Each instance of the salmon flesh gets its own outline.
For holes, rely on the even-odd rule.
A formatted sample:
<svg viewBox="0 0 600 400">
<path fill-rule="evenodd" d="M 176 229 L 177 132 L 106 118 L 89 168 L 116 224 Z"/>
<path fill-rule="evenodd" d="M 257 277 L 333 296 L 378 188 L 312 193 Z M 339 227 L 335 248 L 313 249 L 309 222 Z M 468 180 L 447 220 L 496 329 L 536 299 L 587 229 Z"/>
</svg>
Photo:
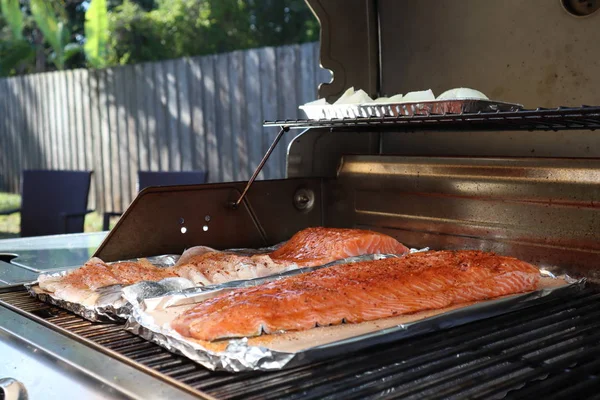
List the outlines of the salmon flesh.
<svg viewBox="0 0 600 400">
<path fill-rule="evenodd" d="M 170 277 L 180 277 L 188 279 L 197 284 L 208 285 L 237 280 L 257 278 L 301 267 L 319 265 L 352 256 L 383 253 L 403 254 L 409 251 L 406 247 L 391 237 L 383 234 L 364 230 L 325 228 L 308 228 L 297 233 L 286 243 L 272 253 L 248 255 L 217 251 L 207 247 L 199 246 L 186 250 L 173 268 L 161 268 L 153 265 L 145 260 L 134 262 L 121 262 L 109 265 L 97 258 L 92 258 L 84 266 L 61 277 L 52 277 L 44 274 L 39 277 L 39 287 L 64 300 L 92 306 L 99 295 L 94 291 L 101 287 L 118 284 L 128 285 L 143 281 L 157 281 Z"/>
<path fill-rule="evenodd" d="M 208 252 L 204 246 L 190 249 L 185 252 L 173 270 L 177 275 L 188 279 L 197 284 L 217 284 L 234 280 L 258 278 L 298 268 L 322 265 L 345 258 L 369 254 L 396 254 L 401 255 L 407 253 L 409 249 L 390 236 L 366 230 L 329 228 L 316 227 L 305 229 L 297 233 L 287 242 L 279 248 L 271 253 L 248 256 L 224 252 Z"/>
<path fill-rule="evenodd" d="M 322 265 L 345 258 L 369 254 L 405 254 L 410 250 L 390 236 L 381 233 L 365 230 L 315 227 L 305 229 L 295 234 L 291 239 L 278 249 L 272 252 L 270 256 L 273 260 L 281 262 L 292 262 L 302 267 L 306 267 Z"/>
<path fill-rule="evenodd" d="M 244 288 L 207 300 L 188 310 L 173 321 L 171 326 L 182 335 L 196 339 L 210 341 L 227 338 L 247 337 L 284 331 L 300 331 L 322 326 L 368 321 L 421 311 L 444 308 L 456 304 L 488 299 L 511 294 L 535 290 L 540 274 L 536 267 L 517 259 L 479 251 L 430 251 L 411 254 L 401 258 L 391 258 L 330 267 L 249 288 Z"/>
<path fill-rule="evenodd" d="M 174 273 L 164 268 L 159 268 L 144 259 L 134 262 L 120 262 L 108 265 L 99 258 L 92 258 L 81 267 L 68 273 L 64 276 L 57 277 L 48 275 L 40 275 L 38 282 L 40 288 L 64 300 L 85 305 L 94 305 L 99 296 L 95 290 L 102 287 L 118 284 L 128 285 L 143 281 L 157 281 L 170 277 L 176 277 Z"/>
</svg>

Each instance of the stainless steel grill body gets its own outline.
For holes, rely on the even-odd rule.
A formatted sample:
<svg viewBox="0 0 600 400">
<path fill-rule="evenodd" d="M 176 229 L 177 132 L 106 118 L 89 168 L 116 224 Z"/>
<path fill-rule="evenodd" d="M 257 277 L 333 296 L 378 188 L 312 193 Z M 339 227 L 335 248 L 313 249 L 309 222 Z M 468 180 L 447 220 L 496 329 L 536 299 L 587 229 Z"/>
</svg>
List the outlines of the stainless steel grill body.
<svg viewBox="0 0 600 400">
<path fill-rule="evenodd" d="M 244 183 L 144 189 L 95 253 L 107 261 L 183 251 L 189 245 L 204 244 L 218 248 L 253 247 L 274 244 L 307 226 L 360 227 L 385 232 L 414 247 L 493 250 L 597 282 L 600 263 L 600 134 L 600 107 L 580 107 L 489 115 L 420 116 L 395 120 L 366 119 L 315 123 L 304 121 L 278 121 L 275 125 L 309 128 L 294 139 L 288 148 L 287 180 L 256 182 L 236 209 L 231 207 L 244 190 Z M 93 323 L 35 300 L 16 287 L 0 292 L 0 355 L 10 355 L 11 363 L 0 363 L 0 378 L 19 373 L 39 398 L 64 397 L 66 392 L 48 391 L 59 382 L 81 397 L 266 399 L 387 398 L 473 398 L 592 397 L 598 395 L 600 290 L 593 284 L 587 290 L 569 297 L 537 303 L 528 309 L 314 364 L 272 373 L 215 373 L 124 331 L 122 325 Z M 594 42 L 574 39 L 595 36 L 599 14 L 579 20 L 567 15 L 557 2 L 512 0 L 484 7 L 479 0 L 455 1 L 309 0 L 322 25 L 322 62 L 334 72 L 335 80 L 319 92 L 332 100 L 351 85 L 376 95 L 433 87 L 437 91 L 459 85 L 470 86 L 509 101 L 523 102 L 528 106 L 559 106 L 555 102 L 599 104 Z M 485 38 L 493 33 L 493 43 L 507 43 L 477 67 L 472 57 L 459 57 L 491 43 Z M 54 369 L 42 381 L 20 370 Z M 19 273 L 3 271 L 0 279 L 11 279 Z M 563 75 L 567 67 L 579 71 L 575 77 Z M 440 19 L 455 18 L 455 25 L 440 24 Z M 30 276 L 39 266 L 24 265 Z M 509 58 L 510 72 L 499 61 Z M 520 35 L 509 38 L 511 28 Z M 447 49 L 458 49 L 444 58 Z M 465 41 L 455 35 L 469 34 Z M 529 43 L 536 51 L 523 49 Z"/>
</svg>

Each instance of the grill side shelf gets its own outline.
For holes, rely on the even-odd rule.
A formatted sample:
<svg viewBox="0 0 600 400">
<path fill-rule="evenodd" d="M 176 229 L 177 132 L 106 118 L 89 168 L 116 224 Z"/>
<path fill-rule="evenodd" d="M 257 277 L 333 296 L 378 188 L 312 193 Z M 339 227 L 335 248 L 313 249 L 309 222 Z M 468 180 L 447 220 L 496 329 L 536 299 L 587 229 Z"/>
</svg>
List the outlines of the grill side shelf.
<svg viewBox="0 0 600 400">
<path fill-rule="evenodd" d="M 86 320 L 72 313 L 47 304 L 33 298 L 24 290 L 0 293 L 0 305 L 20 314 L 67 337 L 92 348 L 176 387 L 198 398 L 213 399 L 210 395 L 198 391 L 170 377 L 162 372 L 163 369 L 174 366 L 173 360 L 177 360 L 180 365 L 188 360 L 174 355 L 163 350 L 164 356 L 158 361 L 169 358 L 171 362 L 167 365 L 159 362 L 150 366 L 136 361 L 135 355 L 140 359 L 147 355 L 149 356 L 156 355 L 156 346 L 124 330 L 123 325 L 117 324 L 95 323 Z M 157 361 L 153 357 L 150 361 Z"/>
</svg>

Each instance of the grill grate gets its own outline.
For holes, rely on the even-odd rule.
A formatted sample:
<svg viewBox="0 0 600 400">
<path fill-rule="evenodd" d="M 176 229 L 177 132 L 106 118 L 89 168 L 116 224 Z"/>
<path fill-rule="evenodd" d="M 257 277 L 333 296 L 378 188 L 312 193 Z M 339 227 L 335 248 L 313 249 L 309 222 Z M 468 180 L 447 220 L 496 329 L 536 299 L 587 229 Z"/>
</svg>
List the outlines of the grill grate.
<svg viewBox="0 0 600 400">
<path fill-rule="evenodd" d="M 311 128 L 337 128 L 341 129 L 380 128 L 402 129 L 407 130 L 430 129 L 442 130 L 446 129 L 475 130 L 570 130 L 594 130 L 600 128 L 600 106 L 582 106 L 580 107 L 561 107 L 553 109 L 540 108 L 533 110 L 505 111 L 452 114 L 433 114 L 391 117 L 348 118 L 325 120 L 305 120 L 307 119 L 265 121 L 263 126 L 279 126 L 296 129 Z"/>
<path fill-rule="evenodd" d="M 567 299 L 553 299 L 523 310 L 370 350 L 354 355 L 279 372 L 235 374 L 209 371 L 183 357 L 175 355 L 122 329 L 121 325 L 92 323 L 68 312 L 35 300 L 25 292 L 0 293 L 0 302 L 42 318 L 47 322 L 121 354 L 135 362 L 199 391 L 224 399 L 327 399 L 331 398 L 364 399 L 379 397 L 394 398 L 509 398 L 514 399 L 558 396 L 568 398 L 583 398 L 600 392 L 600 291 L 591 287 Z"/>
</svg>

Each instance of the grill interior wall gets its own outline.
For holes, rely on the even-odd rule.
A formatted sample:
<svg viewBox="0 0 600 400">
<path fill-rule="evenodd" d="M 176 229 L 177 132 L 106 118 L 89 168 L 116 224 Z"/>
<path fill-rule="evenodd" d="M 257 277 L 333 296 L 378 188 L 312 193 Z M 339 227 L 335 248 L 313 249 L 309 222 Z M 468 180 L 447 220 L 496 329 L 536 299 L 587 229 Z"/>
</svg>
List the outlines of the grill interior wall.
<svg viewBox="0 0 600 400">
<path fill-rule="evenodd" d="M 319 95 L 334 101 L 345 89 L 352 86 L 366 90 L 370 95 L 390 95 L 431 88 L 437 94 L 454 87 L 470 87 L 480 90 L 493 99 L 523 103 L 527 107 L 550 107 L 600 103 L 600 76 L 596 72 L 599 63 L 594 38 L 600 34 L 600 11 L 585 17 L 577 17 L 568 13 L 559 0 L 505 0 L 501 2 L 489 2 L 477 0 L 408 0 L 400 2 L 393 0 L 307 0 L 321 22 L 321 64 L 333 72 L 334 81 L 320 86 Z M 579 7 L 591 2 L 579 1 Z"/>
<path fill-rule="evenodd" d="M 326 222 L 329 226 L 354 226 L 382 231 L 394 236 L 406 244 L 416 248 L 429 247 L 433 249 L 479 249 L 517 257 L 575 275 L 584 274 L 592 279 L 600 275 L 595 270 L 600 254 L 600 191 L 600 160 L 583 159 L 533 158 L 415 157 L 371 155 L 343 157 L 337 179 L 332 181 L 328 196 Z"/>
<path fill-rule="evenodd" d="M 566 12 L 559 0 L 506 0 L 499 2 L 472 0 L 409 0 L 401 2 L 393 0 L 378 0 L 380 31 L 381 71 L 381 92 L 388 95 L 431 88 L 437 94 L 454 87 L 470 87 L 481 91 L 493 99 L 522 103 L 527 107 L 550 107 L 587 104 L 600 104 L 600 75 L 596 73 L 599 64 L 594 37 L 600 36 L 600 11 L 586 17 L 576 17 Z M 335 20 L 330 23 L 336 28 L 345 22 Z M 353 64 L 345 64 L 344 70 L 353 70 Z"/>
</svg>

